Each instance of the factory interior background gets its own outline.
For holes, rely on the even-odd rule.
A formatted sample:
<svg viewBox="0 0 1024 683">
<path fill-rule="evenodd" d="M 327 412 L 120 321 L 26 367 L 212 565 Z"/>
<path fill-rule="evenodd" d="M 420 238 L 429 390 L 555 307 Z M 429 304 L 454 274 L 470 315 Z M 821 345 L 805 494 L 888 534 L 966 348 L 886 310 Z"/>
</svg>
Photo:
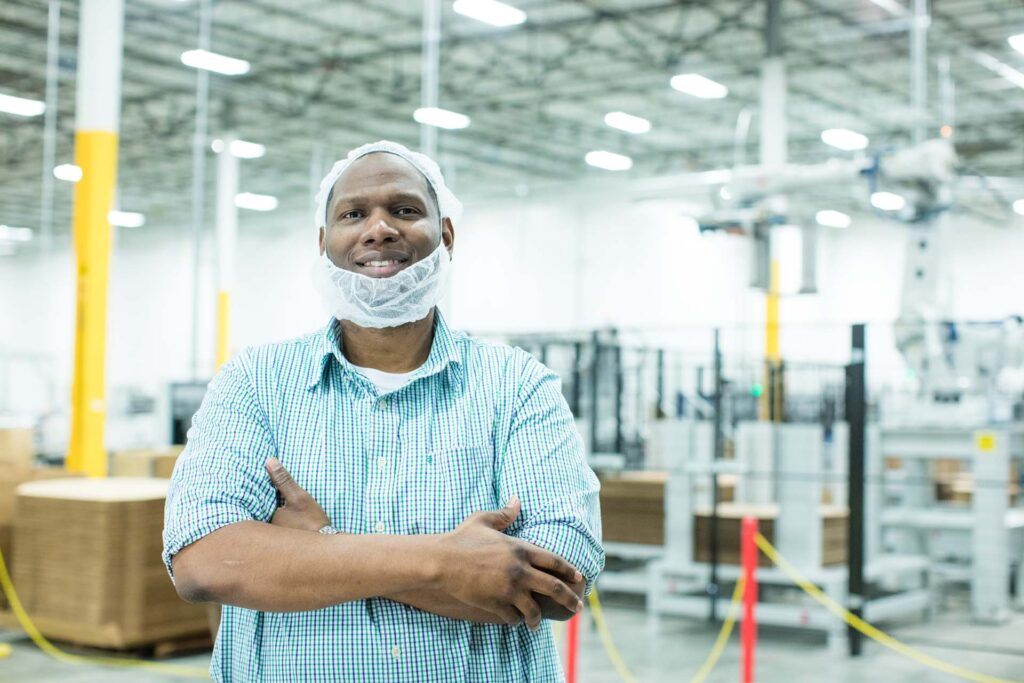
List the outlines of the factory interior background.
<svg viewBox="0 0 1024 683">
<path fill-rule="evenodd" d="M 1024 257 L 1024 5 L 1018 0 L 335 0 L 6 0 L 0 8 L 0 544 L 10 581 L 0 602 L 0 681 L 158 681 L 203 676 L 212 643 L 204 608 L 179 601 L 159 559 L 163 501 L 146 497 L 156 479 L 165 487 L 191 418 L 221 362 L 243 348 L 306 335 L 329 321 L 309 278 L 318 256 L 313 197 L 333 162 L 365 142 L 392 139 L 435 158 L 466 211 L 457 225 L 450 288 L 440 308 L 452 328 L 528 350 L 560 376 L 592 469 L 599 475 L 607 566 L 577 624 L 554 628 L 567 676 L 572 682 L 741 680 L 752 656 L 757 681 L 1024 681 Z M 762 553 L 758 568 L 757 643 L 752 655 L 740 634 L 749 617 L 731 597 L 741 575 L 741 517 L 749 517 L 805 585 Z M 116 158 L 85 149 L 97 128 L 115 134 Z M 93 495 L 80 493 L 101 477 L 116 483 Z M 46 654 L 41 641 L 75 657 Z"/>
</svg>

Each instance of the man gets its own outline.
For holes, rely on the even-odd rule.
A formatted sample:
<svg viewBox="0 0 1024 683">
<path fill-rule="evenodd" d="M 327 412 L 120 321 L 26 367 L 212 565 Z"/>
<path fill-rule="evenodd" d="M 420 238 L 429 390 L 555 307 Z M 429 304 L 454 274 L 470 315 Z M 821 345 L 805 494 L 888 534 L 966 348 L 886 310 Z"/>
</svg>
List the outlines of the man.
<svg viewBox="0 0 1024 683">
<path fill-rule="evenodd" d="M 225 605 L 211 668 L 216 681 L 552 682 L 563 678 L 547 619 L 567 619 L 582 608 L 582 597 L 603 567 L 596 479 L 585 463 L 578 435 L 554 374 L 519 349 L 484 344 L 450 330 L 435 306 L 443 296 L 460 207 L 432 160 L 389 142 L 361 146 L 335 165 L 322 184 L 317 209 L 320 254 L 313 281 L 334 317 L 323 331 L 301 339 L 245 350 L 230 361 L 212 382 L 173 475 L 165 516 L 164 558 L 179 593 L 185 600 Z"/>
</svg>

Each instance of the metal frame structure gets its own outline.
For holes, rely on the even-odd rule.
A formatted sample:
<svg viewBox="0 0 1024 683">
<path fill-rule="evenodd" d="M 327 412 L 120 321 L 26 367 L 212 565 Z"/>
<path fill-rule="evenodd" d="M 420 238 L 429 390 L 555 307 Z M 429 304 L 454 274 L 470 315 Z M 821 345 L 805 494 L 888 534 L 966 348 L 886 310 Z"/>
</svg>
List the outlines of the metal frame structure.
<svg viewBox="0 0 1024 683">
<path fill-rule="evenodd" d="M 759 0 L 517 0 L 530 17 L 523 26 L 498 30 L 455 14 L 444 2 L 440 51 L 440 102 L 474 117 L 471 128 L 438 136 L 438 151 L 461 192 L 600 177 L 581 162 L 586 150 L 605 148 L 630 153 L 636 164 L 629 177 L 638 178 L 730 166 L 733 154 L 735 121 L 741 109 L 758 107 L 766 18 Z M 211 11 L 210 49 L 250 60 L 254 69 L 243 78 L 209 77 L 209 135 L 217 135 L 230 117 L 238 136 L 268 144 L 267 162 L 248 168 L 243 182 L 254 191 L 276 189 L 284 209 L 308 211 L 310 163 L 319 147 L 322 164 L 370 136 L 386 136 L 416 145 L 420 127 L 410 118 L 421 97 L 422 7 L 392 0 L 280 3 L 264 0 L 222 0 Z M 824 127 L 848 126 L 897 146 L 910 140 L 906 91 L 911 62 L 907 37 L 913 17 L 893 12 L 894 3 L 790 0 L 780 5 L 786 36 L 788 159 L 795 163 L 817 160 L 828 151 L 817 137 Z M 120 197 L 123 206 L 146 212 L 149 226 L 180 229 L 181 211 L 196 175 L 191 148 L 197 103 L 196 75 L 178 62 L 179 53 L 195 46 L 204 2 L 126 0 Z M 1019 115 L 1024 91 L 993 72 L 994 62 L 1022 71 L 1024 65 L 1006 43 L 1007 30 L 1024 24 L 1024 10 L 1013 0 L 950 0 L 931 7 L 930 53 L 947 58 L 958 89 L 956 124 L 958 152 L 974 169 L 997 176 L 1018 173 L 1024 144 Z M 39 0 L 10 0 L 0 11 L 0 73 L 10 94 L 41 98 L 46 90 L 48 7 Z M 39 225 L 39 157 L 45 128 L 36 120 L 17 120 L 0 127 L 0 195 L 7 225 Z M 725 100 L 699 101 L 669 89 L 668 77 L 685 70 L 700 71 L 730 86 Z M 78 5 L 64 2 L 60 22 L 59 87 L 66 89 L 74 83 L 76 62 L 68 49 L 77 41 Z M 647 136 L 629 136 L 602 125 L 602 115 L 616 108 L 649 117 L 656 126 Z M 54 125 L 56 160 L 70 159 L 73 99 L 62 96 Z M 55 239 L 67 240 L 70 193 L 57 186 L 52 217 Z M 939 123 L 937 104 L 928 121 Z"/>
</svg>

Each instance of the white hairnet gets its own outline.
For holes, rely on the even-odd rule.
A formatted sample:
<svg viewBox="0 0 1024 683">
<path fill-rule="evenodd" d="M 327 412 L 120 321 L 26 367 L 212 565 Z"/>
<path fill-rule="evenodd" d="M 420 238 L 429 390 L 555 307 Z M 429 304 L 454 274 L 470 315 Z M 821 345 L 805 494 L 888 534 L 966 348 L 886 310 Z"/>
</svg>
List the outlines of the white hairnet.
<svg viewBox="0 0 1024 683">
<path fill-rule="evenodd" d="M 412 151 L 399 143 L 383 140 L 363 145 L 350 151 L 345 158 L 336 162 L 321 182 L 315 201 L 317 205 L 315 216 L 316 227 L 325 228 L 327 223 L 327 203 L 331 190 L 344 171 L 356 160 L 371 153 L 382 152 L 398 155 L 410 163 L 423 174 L 435 193 L 441 217 L 446 217 L 456 222 L 461 216 L 463 208 L 462 204 L 447 187 L 438 164 L 424 154 Z"/>
</svg>

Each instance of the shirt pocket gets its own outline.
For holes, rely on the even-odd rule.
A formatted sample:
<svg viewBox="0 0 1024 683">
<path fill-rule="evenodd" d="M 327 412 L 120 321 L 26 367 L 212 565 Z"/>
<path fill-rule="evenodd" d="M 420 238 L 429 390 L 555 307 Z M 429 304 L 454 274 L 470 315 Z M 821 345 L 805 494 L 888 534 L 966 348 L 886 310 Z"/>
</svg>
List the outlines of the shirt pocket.
<svg viewBox="0 0 1024 683">
<path fill-rule="evenodd" d="M 414 516 L 419 533 L 445 533 L 453 530 L 469 516 L 476 512 L 496 509 L 496 495 L 493 450 L 490 444 L 472 444 L 430 449 L 424 452 L 406 455 L 421 476 L 412 476 L 409 480 L 410 488 L 408 500 L 418 500 Z"/>
</svg>

